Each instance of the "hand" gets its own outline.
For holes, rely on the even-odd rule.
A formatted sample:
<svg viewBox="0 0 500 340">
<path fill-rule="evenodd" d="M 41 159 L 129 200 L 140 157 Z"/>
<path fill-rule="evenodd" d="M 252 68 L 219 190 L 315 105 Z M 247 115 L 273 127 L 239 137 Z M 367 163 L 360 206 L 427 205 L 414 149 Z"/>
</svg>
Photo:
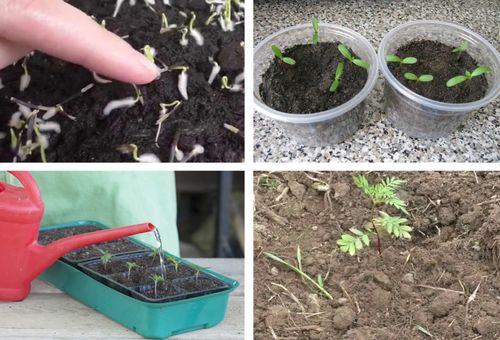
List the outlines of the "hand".
<svg viewBox="0 0 500 340">
<path fill-rule="evenodd" d="M 114 34 L 106 30 L 84 13 L 60 0 L 0 0 L 0 70 L 21 58 L 32 50 L 38 50 L 73 63 L 79 64 L 103 76 L 130 83 L 143 84 L 153 81 L 159 74 L 159 69 L 122 39 Z"/>
</svg>

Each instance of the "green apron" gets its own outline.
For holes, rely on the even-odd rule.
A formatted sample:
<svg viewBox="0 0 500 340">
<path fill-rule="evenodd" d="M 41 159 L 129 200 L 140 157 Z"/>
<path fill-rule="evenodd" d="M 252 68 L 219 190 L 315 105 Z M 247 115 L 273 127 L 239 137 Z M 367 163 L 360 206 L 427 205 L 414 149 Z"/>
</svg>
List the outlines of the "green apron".
<svg viewBox="0 0 500 340">
<path fill-rule="evenodd" d="M 175 255 L 179 255 L 179 242 L 176 224 L 176 197 L 175 176 L 174 172 L 148 172 L 106 171 L 84 172 L 76 171 L 46 172 L 30 172 L 36 180 L 42 194 L 45 209 L 42 226 L 50 225 L 79 220 L 95 220 L 112 227 L 122 226 L 148 222 L 152 223 L 159 229 L 163 244 L 163 249 Z M 155 247 L 156 243 L 153 233 L 145 233 L 134 237 Z M 0 173 L 0 180 L 9 183 L 17 183 L 12 176 L 6 176 L 6 173 Z"/>
</svg>

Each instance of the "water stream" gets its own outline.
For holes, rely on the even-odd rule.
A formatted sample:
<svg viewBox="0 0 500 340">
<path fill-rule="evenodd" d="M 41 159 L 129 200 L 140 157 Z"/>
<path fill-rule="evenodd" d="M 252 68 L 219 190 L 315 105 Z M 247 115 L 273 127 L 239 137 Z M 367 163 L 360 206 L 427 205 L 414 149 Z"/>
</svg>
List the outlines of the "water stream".
<svg viewBox="0 0 500 340">
<path fill-rule="evenodd" d="M 161 274 L 162 278 L 165 279 L 166 273 L 166 268 L 164 263 L 163 254 L 162 243 L 160 234 L 158 230 L 158 229 L 155 228 L 153 232 L 156 239 L 159 244 L 158 251 L 159 249 L 159 255 Z"/>
</svg>

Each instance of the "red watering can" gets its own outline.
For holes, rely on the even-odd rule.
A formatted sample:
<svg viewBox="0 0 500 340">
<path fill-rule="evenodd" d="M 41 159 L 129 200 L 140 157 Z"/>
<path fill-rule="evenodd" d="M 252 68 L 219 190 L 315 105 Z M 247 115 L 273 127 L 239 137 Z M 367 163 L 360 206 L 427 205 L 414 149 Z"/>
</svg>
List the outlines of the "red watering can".
<svg viewBox="0 0 500 340">
<path fill-rule="evenodd" d="M 34 179 L 28 172 L 9 172 L 20 181 L 24 188 L 14 186 L 0 182 L 0 301 L 21 301 L 30 293 L 31 281 L 63 255 L 75 249 L 144 232 L 154 231 L 155 227 L 151 224 L 142 224 L 87 233 L 73 236 L 58 240 L 46 246 L 42 246 L 37 242 L 40 224 L 44 209 L 41 195 Z"/>
</svg>

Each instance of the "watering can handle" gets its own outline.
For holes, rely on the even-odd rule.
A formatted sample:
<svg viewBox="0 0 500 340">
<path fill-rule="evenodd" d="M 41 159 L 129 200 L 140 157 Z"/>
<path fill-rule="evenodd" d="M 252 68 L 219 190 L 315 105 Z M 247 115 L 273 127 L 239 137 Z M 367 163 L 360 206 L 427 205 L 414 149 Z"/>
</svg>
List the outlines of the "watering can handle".
<svg viewBox="0 0 500 340">
<path fill-rule="evenodd" d="M 30 200 L 40 207 L 43 207 L 43 204 L 40 191 L 35 180 L 32 175 L 28 172 L 24 171 L 7 171 L 11 174 L 18 179 L 23 186 L 27 193 Z"/>
</svg>

